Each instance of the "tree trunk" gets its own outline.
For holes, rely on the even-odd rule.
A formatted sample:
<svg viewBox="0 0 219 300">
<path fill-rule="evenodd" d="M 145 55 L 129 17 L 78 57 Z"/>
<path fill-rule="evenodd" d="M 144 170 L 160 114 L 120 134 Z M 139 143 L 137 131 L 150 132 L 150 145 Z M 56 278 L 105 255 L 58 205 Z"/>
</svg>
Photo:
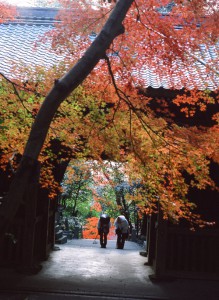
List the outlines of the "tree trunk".
<svg viewBox="0 0 219 300">
<path fill-rule="evenodd" d="M 34 167 L 37 163 L 38 157 L 40 153 L 53 118 L 59 106 L 75 88 L 77 88 L 96 66 L 100 59 L 104 58 L 106 51 L 116 36 L 117 36 L 125 32 L 122 23 L 128 11 L 134 0 L 119 0 L 116 5 L 107 21 L 99 34 L 91 45 L 87 50 L 84 55 L 69 72 L 64 75 L 61 79 L 57 80 L 54 86 L 45 99 L 33 125 L 29 136 L 19 168 L 11 185 L 4 205 L 0 205 L 0 237 L 6 232 L 8 225 L 13 219 L 21 202 L 23 201 L 25 192 Z"/>
<path fill-rule="evenodd" d="M 2 204 L 0 208 L 0 234 L 5 233 L 17 211 L 21 203 L 25 202 L 25 198 L 27 190 L 29 190 L 28 186 L 29 186 L 32 179 L 36 174 L 36 170 L 38 165 L 38 161 L 30 158 L 23 157 L 19 167 L 13 180 L 10 186 L 9 191 Z"/>
</svg>

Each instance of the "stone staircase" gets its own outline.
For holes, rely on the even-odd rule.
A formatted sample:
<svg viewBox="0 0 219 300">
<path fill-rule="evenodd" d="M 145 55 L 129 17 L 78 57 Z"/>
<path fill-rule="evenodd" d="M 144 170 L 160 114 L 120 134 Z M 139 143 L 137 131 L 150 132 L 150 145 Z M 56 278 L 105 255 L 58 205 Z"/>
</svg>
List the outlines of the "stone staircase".
<svg viewBox="0 0 219 300">
<path fill-rule="evenodd" d="M 56 222 L 55 227 L 55 244 L 63 244 L 67 243 L 67 236 L 63 234 L 63 230 L 62 230 L 60 225 Z"/>
</svg>

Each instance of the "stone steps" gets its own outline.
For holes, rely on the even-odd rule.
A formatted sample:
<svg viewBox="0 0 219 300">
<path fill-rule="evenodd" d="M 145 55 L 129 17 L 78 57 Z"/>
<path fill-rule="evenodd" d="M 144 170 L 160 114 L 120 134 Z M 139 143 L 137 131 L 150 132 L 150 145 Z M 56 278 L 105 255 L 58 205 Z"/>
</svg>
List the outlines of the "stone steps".
<svg viewBox="0 0 219 300">
<path fill-rule="evenodd" d="M 63 244 L 67 243 L 67 236 L 63 234 L 63 230 L 62 230 L 60 225 L 56 223 L 55 226 L 55 244 Z"/>
</svg>

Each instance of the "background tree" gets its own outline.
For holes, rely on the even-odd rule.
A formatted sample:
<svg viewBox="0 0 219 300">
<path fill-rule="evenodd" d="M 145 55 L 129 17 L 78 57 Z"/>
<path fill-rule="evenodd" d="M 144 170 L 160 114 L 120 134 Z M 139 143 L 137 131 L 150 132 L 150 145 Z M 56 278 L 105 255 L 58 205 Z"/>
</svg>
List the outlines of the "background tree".
<svg viewBox="0 0 219 300">
<path fill-rule="evenodd" d="M 63 189 L 62 200 L 62 204 L 64 207 L 66 214 L 73 217 L 77 217 L 85 219 L 88 215 L 90 210 L 90 203 L 92 203 L 93 198 L 92 189 L 91 191 L 92 183 L 92 175 L 89 169 L 89 165 L 80 161 L 81 162 L 76 162 L 77 164 L 72 165 L 72 163 L 69 165 L 62 184 Z"/>
</svg>

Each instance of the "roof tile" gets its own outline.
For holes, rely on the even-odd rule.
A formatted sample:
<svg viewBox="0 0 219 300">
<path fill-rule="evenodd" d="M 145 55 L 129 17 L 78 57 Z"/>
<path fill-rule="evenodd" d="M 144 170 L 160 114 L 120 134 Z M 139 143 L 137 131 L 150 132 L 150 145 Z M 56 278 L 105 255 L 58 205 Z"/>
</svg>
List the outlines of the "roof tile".
<svg viewBox="0 0 219 300">
<path fill-rule="evenodd" d="M 18 21 L 0 25 L 0 72 L 7 76 L 13 78 L 11 71 L 14 62 L 20 62 L 27 66 L 43 66 L 50 67 L 63 60 L 63 56 L 57 54 L 51 51 L 50 44 L 48 43 L 39 43 L 38 48 L 34 47 L 35 42 L 48 31 L 54 28 L 53 24 L 57 10 L 24 8 L 21 9 L 20 24 Z M 160 88 L 171 89 L 171 88 L 180 89 L 184 87 L 192 89 L 196 87 L 202 90 L 207 88 L 211 90 L 215 90 L 219 88 L 219 76 L 216 74 L 211 74 L 211 79 L 209 75 L 210 73 L 202 62 L 208 62 L 217 58 L 219 49 L 219 42 L 214 46 L 206 47 L 206 45 L 200 45 L 200 51 L 194 54 L 199 59 L 195 63 L 187 67 L 183 66 L 181 61 L 175 62 L 175 66 L 171 72 L 171 76 L 166 74 L 158 75 L 154 67 L 143 65 L 140 69 L 132 71 L 132 75 L 139 80 L 144 87 Z"/>
</svg>

